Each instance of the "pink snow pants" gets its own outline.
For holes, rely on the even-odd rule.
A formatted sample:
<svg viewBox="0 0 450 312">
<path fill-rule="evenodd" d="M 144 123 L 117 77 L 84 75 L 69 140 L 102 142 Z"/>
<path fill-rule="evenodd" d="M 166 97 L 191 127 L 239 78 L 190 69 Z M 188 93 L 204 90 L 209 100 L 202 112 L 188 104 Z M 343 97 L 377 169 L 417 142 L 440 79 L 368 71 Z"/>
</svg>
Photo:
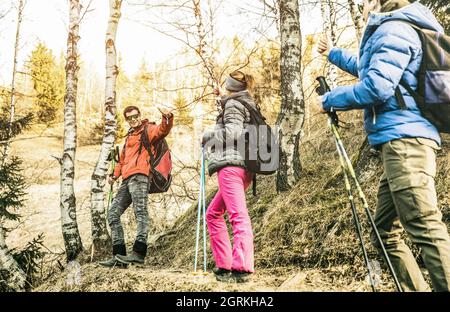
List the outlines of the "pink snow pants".
<svg viewBox="0 0 450 312">
<path fill-rule="evenodd" d="M 240 167 L 232 166 L 228 166 L 218 170 L 218 179 L 219 189 L 209 206 L 206 213 L 206 217 L 208 229 L 210 236 L 212 252 L 217 267 L 223 269 L 247 272 L 254 272 L 254 256 L 253 235 L 250 217 L 249 217 L 246 204 L 245 191 L 252 181 L 253 174 Z M 233 246 L 232 248 L 226 224 L 223 216 L 226 211 L 232 226 L 233 236 Z"/>
</svg>

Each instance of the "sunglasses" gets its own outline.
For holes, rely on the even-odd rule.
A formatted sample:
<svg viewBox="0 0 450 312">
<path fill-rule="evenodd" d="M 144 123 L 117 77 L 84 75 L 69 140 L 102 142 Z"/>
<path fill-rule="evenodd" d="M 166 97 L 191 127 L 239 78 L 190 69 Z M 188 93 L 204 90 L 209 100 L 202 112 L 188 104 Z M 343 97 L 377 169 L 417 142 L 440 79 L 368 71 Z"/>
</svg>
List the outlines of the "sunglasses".
<svg viewBox="0 0 450 312">
<path fill-rule="evenodd" d="M 126 119 L 128 121 L 134 120 L 138 120 L 138 119 L 140 116 L 140 114 L 135 114 L 133 115 L 127 116 Z"/>
</svg>

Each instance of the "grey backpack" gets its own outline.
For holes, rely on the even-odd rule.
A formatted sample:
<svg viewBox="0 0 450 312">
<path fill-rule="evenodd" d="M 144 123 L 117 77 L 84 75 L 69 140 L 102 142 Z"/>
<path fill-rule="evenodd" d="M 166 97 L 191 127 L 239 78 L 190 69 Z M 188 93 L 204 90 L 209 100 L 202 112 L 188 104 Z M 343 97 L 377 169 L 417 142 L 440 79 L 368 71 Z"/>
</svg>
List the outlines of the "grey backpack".
<svg viewBox="0 0 450 312">
<path fill-rule="evenodd" d="M 417 90 L 413 90 L 403 79 L 400 83 L 414 98 L 423 116 L 436 126 L 439 131 L 445 133 L 450 133 L 450 37 L 442 33 L 432 30 L 422 28 L 412 23 L 401 20 L 411 26 L 419 35 L 422 45 L 423 55 L 421 64 L 418 73 L 418 86 Z M 396 92 L 396 97 L 399 104 L 402 109 L 406 109 L 406 104 L 398 86 Z"/>
</svg>

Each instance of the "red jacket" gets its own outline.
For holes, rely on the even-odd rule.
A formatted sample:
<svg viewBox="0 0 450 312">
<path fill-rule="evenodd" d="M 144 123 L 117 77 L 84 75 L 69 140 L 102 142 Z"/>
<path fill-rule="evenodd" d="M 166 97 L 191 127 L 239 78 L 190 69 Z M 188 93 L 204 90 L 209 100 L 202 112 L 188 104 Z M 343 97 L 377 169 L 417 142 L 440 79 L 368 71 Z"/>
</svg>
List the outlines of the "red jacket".
<svg viewBox="0 0 450 312">
<path fill-rule="evenodd" d="M 126 144 L 120 155 L 120 159 L 114 170 L 114 178 L 118 178 L 121 174 L 123 180 L 137 173 L 148 175 L 150 170 L 150 158 L 148 152 L 143 146 L 140 154 L 139 155 L 140 138 L 145 126 L 148 125 L 148 134 L 149 142 L 152 143 L 155 141 L 168 135 L 173 125 L 173 113 L 168 117 L 163 116 L 160 124 L 158 125 L 150 124 L 147 119 L 143 120 L 141 126 L 137 129 L 133 130 L 128 136 L 125 143 Z"/>
</svg>

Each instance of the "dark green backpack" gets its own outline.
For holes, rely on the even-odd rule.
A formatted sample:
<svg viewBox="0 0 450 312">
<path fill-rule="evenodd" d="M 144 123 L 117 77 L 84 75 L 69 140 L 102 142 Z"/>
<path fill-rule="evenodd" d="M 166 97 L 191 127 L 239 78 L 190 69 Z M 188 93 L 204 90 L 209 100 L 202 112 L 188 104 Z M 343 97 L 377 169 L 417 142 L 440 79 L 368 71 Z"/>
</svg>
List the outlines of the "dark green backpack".
<svg viewBox="0 0 450 312">
<path fill-rule="evenodd" d="M 412 23 L 401 20 L 411 26 L 418 34 L 421 40 L 423 53 L 422 60 L 418 73 L 418 86 L 417 90 L 413 90 L 409 85 L 402 80 L 400 83 L 414 98 L 423 116 L 436 126 L 439 131 L 445 133 L 450 133 L 450 37 L 442 33 L 432 30 L 422 28 Z M 406 104 L 398 86 L 396 92 L 396 97 L 401 108 L 406 110 Z"/>
</svg>

